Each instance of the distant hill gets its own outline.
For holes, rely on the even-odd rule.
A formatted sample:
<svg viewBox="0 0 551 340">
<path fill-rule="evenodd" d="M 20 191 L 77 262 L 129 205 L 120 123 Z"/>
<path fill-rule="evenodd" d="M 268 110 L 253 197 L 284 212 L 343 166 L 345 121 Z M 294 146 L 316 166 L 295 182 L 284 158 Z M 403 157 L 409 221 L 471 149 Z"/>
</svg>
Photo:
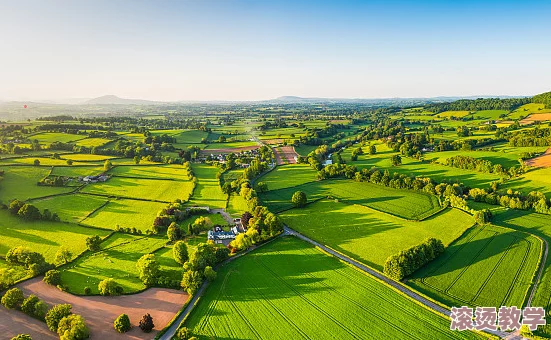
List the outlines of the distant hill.
<svg viewBox="0 0 551 340">
<path fill-rule="evenodd" d="M 137 99 L 131 99 L 121 98 L 117 96 L 113 95 L 107 95 L 95 98 L 86 101 L 81 104 L 86 105 L 115 105 L 119 104 L 124 105 L 152 105 L 162 103 L 160 102 Z"/>
</svg>

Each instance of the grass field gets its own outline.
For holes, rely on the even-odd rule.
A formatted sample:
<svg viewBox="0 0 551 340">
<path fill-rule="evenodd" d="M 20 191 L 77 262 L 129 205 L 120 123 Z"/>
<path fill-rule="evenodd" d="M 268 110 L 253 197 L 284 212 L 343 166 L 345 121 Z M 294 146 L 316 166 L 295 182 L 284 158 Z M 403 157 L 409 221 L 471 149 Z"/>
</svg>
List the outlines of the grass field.
<svg viewBox="0 0 551 340">
<path fill-rule="evenodd" d="M 185 181 L 190 180 L 185 169 L 180 165 L 168 165 L 154 166 L 146 165 L 142 166 L 138 165 L 132 166 L 117 166 L 112 168 L 109 172 L 109 174 L 124 177 L 135 177 L 149 179 L 165 179 Z"/>
<path fill-rule="evenodd" d="M 308 182 L 317 181 L 317 172 L 308 165 L 306 164 L 289 164 L 291 165 L 279 166 L 256 181 L 268 184 L 268 190 L 277 190 L 282 188 L 293 187 Z"/>
<path fill-rule="evenodd" d="M 160 250 L 155 252 L 156 257 L 161 267 L 162 276 L 168 277 L 172 280 L 181 281 L 182 277 L 184 271 L 183 266 L 178 263 L 174 260 L 172 247 L 166 246 Z"/>
<path fill-rule="evenodd" d="M 207 206 L 213 208 L 225 208 L 226 204 L 226 196 L 222 191 L 219 185 L 219 180 L 215 177 L 218 172 L 218 168 L 205 164 L 192 164 L 192 168 L 196 178 L 197 178 L 197 184 L 193 192 L 193 194 L 189 203 L 192 206 Z"/>
<path fill-rule="evenodd" d="M 50 172 L 50 168 L 44 167 L 33 167 L 14 166 L 10 167 L 0 167 L 0 169 L 5 171 L 4 177 L 2 181 L 0 181 L 0 193 L 1 201 L 5 203 L 14 199 L 24 200 L 56 194 L 65 193 L 75 189 L 74 188 L 60 187 L 39 186 L 36 184 Z"/>
<path fill-rule="evenodd" d="M 368 339 L 394 338 L 447 339 L 476 338 L 475 334 L 467 332 L 460 333 L 449 330 L 449 321 L 427 310 L 371 277 L 364 274 L 321 252 L 309 245 L 294 238 L 283 238 L 219 269 L 217 280 L 212 283 L 184 324 L 202 339 L 213 337 L 221 339 L 267 339 L 309 339 L 313 335 L 318 339 Z"/>
<path fill-rule="evenodd" d="M 88 217 L 80 222 L 84 224 L 102 228 L 114 229 L 118 226 L 125 228 L 135 228 L 144 232 L 153 226 L 153 222 L 159 211 L 167 206 L 165 203 L 122 199 L 108 201 L 110 202 L 106 205 L 95 211 Z"/>
<path fill-rule="evenodd" d="M 79 222 L 83 219 L 90 213 L 104 204 L 108 200 L 103 197 L 88 195 L 70 194 L 68 195 L 61 195 L 32 201 L 33 205 L 42 210 L 47 209 L 58 214 L 58 215 L 62 221 L 73 222 Z"/>
<path fill-rule="evenodd" d="M 75 224 L 71 224 L 59 222 L 39 221 L 33 221 L 29 222 L 9 214 L 7 210 L 0 210 L 0 254 L 5 255 L 10 248 L 17 246 L 25 246 L 30 248 L 43 254 L 47 261 L 53 262 L 56 253 L 61 246 L 67 247 L 75 256 L 86 249 L 85 239 L 90 236 L 95 235 L 105 236 L 109 232 L 95 229 L 82 227 Z"/>
<path fill-rule="evenodd" d="M 82 189 L 83 192 L 101 195 L 128 198 L 135 198 L 166 202 L 172 202 L 178 199 L 185 199 L 189 196 L 193 189 L 193 183 L 190 181 L 180 181 L 164 180 L 112 177 L 107 182 L 90 184 Z"/>
<path fill-rule="evenodd" d="M 63 159 L 56 159 L 49 157 L 41 157 L 37 156 L 35 157 L 20 157 L 16 158 L 4 159 L 0 161 L 0 165 L 6 164 L 29 165 L 34 165 L 35 160 L 38 160 L 40 162 L 40 166 L 67 166 L 67 161 Z M 90 163 L 80 162 L 75 162 L 71 165 L 75 167 L 85 165 L 90 165 Z M 97 164 L 99 165 L 99 161 Z"/>
<path fill-rule="evenodd" d="M 310 152 L 314 151 L 317 147 L 318 146 L 308 145 L 301 145 L 297 147 L 295 147 L 295 151 L 300 155 L 306 157 Z"/>
<path fill-rule="evenodd" d="M 250 210 L 247 202 L 244 198 L 237 194 L 234 193 L 230 195 L 226 209 L 227 212 L 231 215 L 235 217 L 240 217 L 245 211 L 249 211 Z"/>
<path fill-rule="evenodd" d="M 503 185 L 501 186 L 502 190 L 512 189 L 513 190 L 517 190 L 525 193 L 526 194 L 532 191 L 539 191 L 545 194 L 549 198 L 551 198 L 551 168 L 538 168 L 530 171 L 517 178 L 508 181 Z"/>
<path fill-rule="evenodd" d="M 470 229 L 462 237 L 447 248 L 444 254 L 417 272 L 412 280 L 408 281 L 409 285 L 416 289 L 445 303 L 449 306 L 467 305 L 472 306 L 523 306 L 528 290 L 531 286 L 533 276 L 537 270 L 542 248 L 541 241 L 530 234 L 496 226 L 478 226 Z"/>
<path fill-rule="evenodd" d="M 112 141 L 110 139 L 100 138 L 87 138 L 77 141 L 75 144 L 79 146 L 82 146 L 90 148 L 93 147 L 97 147 L 102 146 Z"/>
<path fill-rule="evenodd" d="M 388 256 L 395 254 L 402 250 L 418 244 L 428 237 L 440 238 L 446 246 L 462 235 L 464 231 L 474 224 L 473 218 L 464 212 L 454 209 L 448 209 L 422 222 L 408 221 L 375 211 L 364 206 L 346 204 L 329 200 L 322 200 L 300 209 L 293 209 L 280 214 L 283 221 L 291 228 L 313 239 L 353 258 L 357 259 L 378 270 L 382 271 L 383 265 Z"/>
<path fill-rule="evenodd" d="M 93 166 L 80 166 L 76 167 L 70 166 L 54 166 L 51 175 L 71 177 L 80 177 L 91 176 L 100 174 L 104 172 L 104 166 L 97 166 L 91 165 Z"/>
<path fill-rule="evenodd" d="M 474 158 L 486 160 L 491 162 L 494 164 L 500 164 L 508 168 L 514 166 L 519 166 L 519 160 L 523 152 L 543 152 L 547 149 L 544 147 L 537 148 L 504 148 L 499 151 L 451 151 L 428 153 L 425 154 L 425 160 L 433 160 L 443 164 L 446 159 L 459 155 L 465 156 L 469 156 Z"/>
<path fill-rule="evenodd" d="M 107 159 L 111 159 L 116 157 L 112 156 L 104 155 L 88 154 L 65 154 L 60 156 L 63 159 L 69 159 L 75 161 L 98 161 L 96 162 L 104 161 Z"/>
<path fill-rule="evenodd" d="M 149 253 L 164 246 L 166 239 L 164 238 L 141 237 L 116 233 L 103 242 L 101 251 L 94 253 L 89 253 L 73 262 L 70 266 L 64 268 L 61 272 L 62 282 L 66 286 L 68 291 L 72 293 L 83 294 L 84 287 L 90 287 L 92 294 L 98 294 L 98 283 L 104 279 L 108 278 L 112 278 L 123 287 L 125 293 L 130 293 L 143 290 L 145 287 L 139 278 L 136 267 L 136 263 L 142 255 Z"/>
<path fill-rule="evenodd" d="M 244 147 L 259 146 L 256 142 L 252 141 L 237 141 L 235 142 L 213 143 L 208 144 L 205 149 L 206 149 L 206 151 L 212 150 L 223 149 L 242 148 Z"/>
<path fill-rule="evenodd" d="M 74 142 L 88 137 L 85 135 L 81 135 L 64 133 L 48 132 L 44 133 L 40 133 L 29 137 L 30 140 L 37 140 L 43 144 L 50 144 L 54 142 L 60 142 L 65 143 Z"/>
<path fill-rule="evenodd" d="M 264 204 L 274 211 L 280 211 L 294 207 L 291 201 L 294 192 L 299 191 L 305 192 L 309 201 L 313 201 L 319 199 L 329 196 L 350 203 L 363 205 L 398 216 L 408 219 L 421 219 L 434 213 L 440 209 L 438 201 L 436 197 L 425 193 L 408 190 L 403 190 L 390 188 L 366 182 L 357 182 L 350 180 L 325 180 L 308 183 L 299 186 L 270 191 L 263 193 L 259 196 Z"/>
</svg>

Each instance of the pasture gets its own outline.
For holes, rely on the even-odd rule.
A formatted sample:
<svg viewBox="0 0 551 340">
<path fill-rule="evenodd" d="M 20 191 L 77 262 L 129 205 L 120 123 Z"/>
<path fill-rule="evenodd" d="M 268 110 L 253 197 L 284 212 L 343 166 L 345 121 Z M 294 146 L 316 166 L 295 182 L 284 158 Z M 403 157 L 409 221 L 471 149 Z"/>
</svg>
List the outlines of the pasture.
<svg viewBox="0 0 551 340">
<path fill-rule="evenodd" d="M 263 338 L 308 339 L 315 334 L 316 339 L 377 338 L 410 338 L 412 334 L 421 339 L 446 339 L 477 338 L 474 333 L 449 331 L 449 320 L 427 310 L 375 279 L 323 253 L 298 239 L 287 237 L 274 242 L 219 269 L 217 280 L 213 282 L 183 325 L 192 330 L 193 334 L 201 338 L 214 337 L 218 338 L 259 339 Z"/>
<path fill-rule="evenodd" d="M 110 139 L 100 138 L 85 138 L 87 139 L 82 139 L 74 143 L 78 146 L 82 146 L 90 148 L 103 146 L 111 141 Z"/>
<path fill-rule="evenodd" d="M 268 185 L 268 190 L 276 190 L 284 188 L 292 187 L 317 180 L 317 171 L 312 168 L 307 164 L 289 164 L 291 165 L 278 166 L 273 170 L 268 173 L 257 180 L 257 182 L 262 182 Z"/>
<path fill-rule="evenodd" d="M 157 165 L 153 166 L 149 165 L 138 165 L 130 166 L 124 165 L 126 166 L 117 166 L 112 168 L 108 173 L 116 176 L 149 179 L 162 179 L 173 180 L 188 181 L 192 179 L 187 174 L 187 170 L 180 165 Z"/>
<path fill-rule="evenodd" d="M 43 132 L 45 133 L 40 133 L 29 137 L 30 140 L 38 140 L 42 144 L 50 144 L 54 142 L 58 142 L 67 143 L 73 142 L 87 138 L 87 135 L 81 135 L 65 133 L 49 132 Z"/>
<path fill-rule="evenodd" d="M 5 171 L 3 179 L 0 183 L 1 202 L 6 203 L 14 199 L 24 200 L 69 192 L 75 188 L 60 187 L 38 186 L 37 183 L 49 174 L 51 168 L 43 167 L 11 166 L 9 167 L 0 167 L 0 169 Z"/>
<path fill-rule="evenodd" d="M 96 229 L 82 227 L 78 225 L 60 222 L 40 221 L 27 221 L 12 215 L 6 210 L 0 210 L 0 254 L 5 255 L 9 249 L 18 246 L 25 246 L 44 255 L 47 261 L 53 262 L 56 253 L 61 246 L 65 246 L 72 252 L 74 257 L 82 252 L 86 249 L 85 239 L 90 236 L 95 235 L 105 236 L 110 232 Z"/>
<path fill-rule="evenodd" d="M 124 234 L 115 233 L 101 244 L 101 250 L 95 253 L 88 253 L 75 261 L 61 270 L 61 276 L 63 284 L 67 287 L 68 292 L 82 295 L 85 287 L 90 287 L 92 294 L 98 294 L 98 283 L 107 278 L 112 278 L 123 287 L 125 293 L 131 293 L 143 290 L 145 287 L 139 278 L 136 267 L 136 263 L 142 255 L 152 252 L 164 246 L 167 242 L 165 238 L 141 237 Z"/>
<path fill-rule="evenodd" d="M 523 306 L 537 269 L 543 245 L 539 239 L 529 234 L 501 227 L 488 225 L 472 227 L 459 239 L 448 247 L 444 253 L 434 261 L 419 270 L 408 283 L 412 287 L 450 306 L 466 305 L 473 306 Z"/>
<path fill-rule="evenodd" d="M 192 168 L 196 178 L 197 178 L 197 183 L 189 203 L 190 206 L 197 206 L 201 207 L 206 206 L 213 208 L 225 208 L 227 195 L 223 193 L 219 185 L 219 180 L 215 177 L 218 172 L 218 168 L 205 164 L 192 164 Z"/>
<path fill-rule="evenodd" d="M 34 200 L 31 203 L 41 210 L 48 209 L 53 213 L 53 212 L 57 213 L 61 220 L 64 221 L 78 223 L 92 212 L 100 207 L 107 202 L 106 198 L 98 196 L 74 194 L 70 194 L 66 195 L 61 195 Z"/>
<path fill-rule="evenodd" d="M 90 166 L 80 166 L 76 167 L 70 166 L 54 166 L 52 170 L 51 175 L 70 177 L 76 178 L 77 177 L 82 177 L 98 175 L 104 172 L 104 166 L 92 165 Z"/>
<path fill-rule="evenodd" d="M 285 224 L 299 232 L 346 255 L 356 259 L 378 270 L 382 271 L 385 260 L 391 255 L 395 254 L 402 250 L 418 244 L 430 236 L 441 239 L 444 245 L 448 245 L 463 234 L 465 230 L 474 225 L 474 219 L 467 213 L 454 209 L 448 209 L 421 222 L 409 221 L 376 211 L 361 205 L 346 204 L 332 200 L 322 200 L 302 208 L 296 208 L 279 214 Z"/>
<path fill-rule="evenodd" d="M 240 217 L 245 211 L 249 211 L 250 209 L 248 204 L 246 200 L 238 194 L 232 193 L 229 198 L 227 205 L 226 210 L 230 215 L 236 217 Z"/>
</svg>

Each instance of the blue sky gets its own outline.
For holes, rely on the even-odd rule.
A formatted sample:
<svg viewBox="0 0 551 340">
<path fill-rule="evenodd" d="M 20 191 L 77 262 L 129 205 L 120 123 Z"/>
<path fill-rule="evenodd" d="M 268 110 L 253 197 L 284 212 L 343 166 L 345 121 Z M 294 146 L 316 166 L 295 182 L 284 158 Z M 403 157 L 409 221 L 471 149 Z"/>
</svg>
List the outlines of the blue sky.
<svg viewBox="0 0 551 340">
<path fill-rule="evenodd" d="M 35 99 L 89 97 L 112 94 L 124 97 L 163 100 L 259 100 L 285 95 L 312 97 L 379 98 L 384 97 L 424 97 L 458 95 L 528 95 L 551 90 L 551 20 L 551 2 L 533 1 L 234 1 L 15 1 L 0 1 L 0 99 Z"/>
</svg>

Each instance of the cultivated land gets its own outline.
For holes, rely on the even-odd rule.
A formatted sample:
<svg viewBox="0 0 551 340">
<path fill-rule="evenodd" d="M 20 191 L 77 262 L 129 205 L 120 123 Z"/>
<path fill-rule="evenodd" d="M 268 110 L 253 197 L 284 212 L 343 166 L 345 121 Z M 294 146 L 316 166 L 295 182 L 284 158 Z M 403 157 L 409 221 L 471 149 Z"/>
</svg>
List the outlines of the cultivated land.
<svg viewBox="0 0 551 340">
<path fill-rule="evenodd" d="M 289 237 L 277 241 L 221 268 L 218 273 L 219 277 L 208 289 L 199 304 L 186 321 L 185 326 L 202 337 L 231 338 L 247 339 L 252 338 L 310 338 L 313 334 L 319 339 L 372 338 L 411 338 L 428 339 L 443 339 L 476 338 L 475 334 L 449 331 L 449 320 L 427 311 L 407 298 L 378 281 L 323 253 L 302 241 Z"/>
<path fill-rule="evenodd" d="M 446 245 L 461 236 L 463 232 L 474 224 L 474 220 L 467 214 L 455 209 L 448 209 L 421 222 L 410 221 L 399 218 L 359 205 L 347 204 L 330 200 L 323 200 L 312 204 L 304 208 L 293 209 L 280 214 L 283 221 L 291 228 L 315 240 L 364 263 L 378 270 L 382 271 L 384 263 L 388 256 L 395 254 L 402 250 L 418 244 L 428 237 L 438 237 Z M 315 220 L 306 218 L 308 216 L 316 216 Z"/>
</svg>

